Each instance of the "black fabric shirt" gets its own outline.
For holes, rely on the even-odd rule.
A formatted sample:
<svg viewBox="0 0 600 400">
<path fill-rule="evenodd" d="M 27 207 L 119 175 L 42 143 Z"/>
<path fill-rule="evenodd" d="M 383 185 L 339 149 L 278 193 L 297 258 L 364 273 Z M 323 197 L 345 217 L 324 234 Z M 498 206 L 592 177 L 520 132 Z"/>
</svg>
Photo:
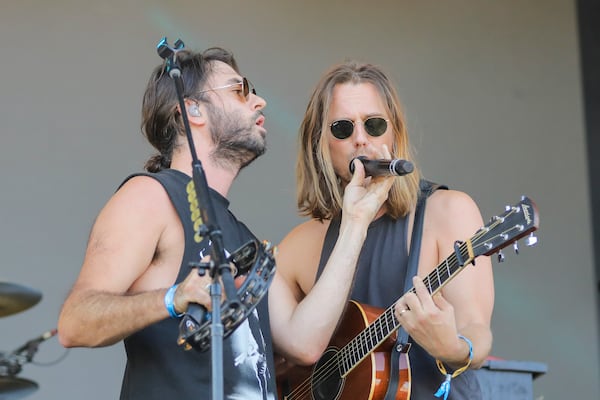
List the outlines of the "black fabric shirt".
<svg viewBox="0 0 600 400">
<path fill-rule="evenodd" d="M 120 399 L 125 400 L 205 399 L 211 396 L 211 351 L 199 352 L 193 349 L 186 351 L 176 343 L 179 330 L 179 319 L 168 318 L 145 328 L 128 337 L 124 341 L 127 357 L 127 364 L 123 380 Z M 273 400 L 276 396 L 273 356 L 268 314 L 268 295 L 265 295 L 254 311 L 223 343 L 223 370 L 224 398 L 234 400 L 250 399 Z M 192 178 L 176 170 L 167 169 L 155 174 L 142 173 L 130 176 L 125 181 L 136 175 L 146 175 L 158 180 L 166 190 L 183 224 L 185 236 L 185 251 L 176 281 L 181 282 L 188 275 L 190 262 L 197 262 L 205 255 L 210 254 L 210 244 L 207 238 L 198 243 L 194 239 L 194 232 L 186 188 Z M 256 236 L 229 211 L 229 201 L 211 188 L 210 195 L 215 213 L 216 223 L 222 231 L 224 247 L 228 255 Z"/>
</svg>

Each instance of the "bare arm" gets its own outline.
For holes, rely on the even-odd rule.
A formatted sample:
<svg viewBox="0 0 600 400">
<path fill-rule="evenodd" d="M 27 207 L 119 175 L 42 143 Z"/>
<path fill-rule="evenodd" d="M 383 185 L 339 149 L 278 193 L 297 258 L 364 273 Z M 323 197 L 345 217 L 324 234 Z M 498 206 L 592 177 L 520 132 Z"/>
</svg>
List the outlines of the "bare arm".
<svg viewBox="0 0 600 400">
<path fill-rule="evenodd" d="M 455 191 L 438 191 L 429 199 L 426 214 L 418 278 L 413 281 L 417 294 L 406 294 L 397 302 L 396 316 L 413 338 L 434 357 L 455 368 L 465 365 L 468 359 L 469 349 L 466 342 L 458 338 L 459 334 L 469 339 L 473 344 L 474 357 L 470 367 L 477 368 L 483 363 L 491 350 L 492 342 L 492 335 L 490 326 L 494 300 L 493 274 L 489 257 L 477 257 L 475 266 L 469 265 L 463 270 L 434 297 L 430 296 L 421 279 L 453 252 L 453 243 L 457 240 L 464 240 L 472 236 L 483 224 L 479 210 L 471 198 L 463 193 Z M 408 308 L 408 312 L 399 312 Z"/>
<path fill-rule="evenodd" d="M 58 329 L 60 342 L 67 347 L 83 346 L 90 347 L 110 345 L 153 323 L 169 317 L 163 301 L 166 291 L 175 281 L 181 260 L 184 244 L 172 245 L 182 236 L 181 225 L 166 193 L 158 182 L 149 177 L 136 177 L 127 182 L 109 201 L 100 213 L 91 232 L 81 272 L 62 308 L 59 318 Z M 189 300 L 185 293 L 191 292 L 191 286 L 201 287 L 201 278 L 195 274 L 180 285 L 175 297 L 175 308 L 180 311 L 184 310 Z M 198 302 L 209 301 L 208 295 L 200 293 Z"/>
<path fill-rule="evenodd" d="M 357 172 L 345 190 L 343 216 L 337 241 L 322 275 L 305 297 L 298 285 L 297 279 L 291 277 L 295 274 L 309 274 L 314 280 L 315 262 L 321 247 L 324 225 L 316 221 L 311 221 L 300 228 L 291 232 L 280 245 L 277 262 L 281 272 L 276 276 L 270 291 L 269 306 L 273 337 L 276 348 L 289 360 L 298 363 L 314 363 L 325 349 L 346 305 L 358 258 L 370 223 L 387 197 L 393 178 L 383 178 L 373 179 L 365 188 L 362 164 L 358 163 Z"/>
</svg>

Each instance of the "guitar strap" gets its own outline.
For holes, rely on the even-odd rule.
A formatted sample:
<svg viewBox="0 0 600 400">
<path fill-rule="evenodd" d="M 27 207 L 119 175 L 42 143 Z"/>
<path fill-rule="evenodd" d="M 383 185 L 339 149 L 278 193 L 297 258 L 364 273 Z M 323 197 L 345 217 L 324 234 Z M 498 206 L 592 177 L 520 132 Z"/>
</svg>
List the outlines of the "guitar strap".
<svg viewBox="0 0 600 400">
<path fill-rule="evenodd" d="M 423 228 L 423 224 L 426 200 L 436 189 L 447 189 L 447 186 L 441 185 L 422 179 L 420 180 L 420 192 L 416 207 L 407 268 L 403 293 L 405 293 L 412 288 L 412 279 L 417 273 Z M 390 380 L 387 389 L 384 400 L 395 400 L 398 388 L 399 374 L 399 364 L 400 354 L 408 351 L 410 347 L 408 340 L 409 335 L 403 327 L 400 327 L 397 333 L 397 338 L 395 346 L 391 350 Z"/>
</svg>

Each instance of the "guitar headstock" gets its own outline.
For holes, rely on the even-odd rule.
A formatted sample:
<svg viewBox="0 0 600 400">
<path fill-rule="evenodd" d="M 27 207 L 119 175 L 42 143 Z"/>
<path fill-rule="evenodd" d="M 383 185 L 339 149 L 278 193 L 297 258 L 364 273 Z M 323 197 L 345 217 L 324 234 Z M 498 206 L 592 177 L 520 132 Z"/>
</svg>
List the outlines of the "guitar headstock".
<svg viewBox="0 0 600 400">
<path fill-rule="evenodd" d="M 539 216 L 537 206 L 532 200 L 527 197 L 523 196 L 520 202 L 512 206 L 507 206 L 505 212 L 498 216 L 493 217 L 489 223 L 482 228 L 471 238 L 474 254 L 475 256 L 484 255 L 491 255 L 497 252 L 527 235 L 531 234 L 527 241 L 526 244 L 530 246 L 537 244 L 537 239 L 532 233 L 539 228 Z M 500 252 L 499 262 L 504 259 Z"/>
</svg>

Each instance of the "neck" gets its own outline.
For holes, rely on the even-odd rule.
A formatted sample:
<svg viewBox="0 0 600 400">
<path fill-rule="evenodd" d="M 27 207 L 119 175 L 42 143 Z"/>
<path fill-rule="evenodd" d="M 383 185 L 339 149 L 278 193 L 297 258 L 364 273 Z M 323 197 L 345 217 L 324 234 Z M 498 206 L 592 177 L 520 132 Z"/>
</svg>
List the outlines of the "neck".
<svg viewBox="0 0 600 400">
<path fill-rule="evenodd" d="M 199 155 L 199 159 L 201 163 L 202 167 L 208 186 L 226 198 L 230 188 L 238 172 L 220 167 L 210 162 L 209 156 L 203 156 Z M 178 170 L 192 177 L 192 157 L 188 154 L 179 153 L 177 156 L 174 155 L 170 168 Z"/>
<path fill-rule="evenodd" d="M 387 208 L 385 204 L 378 210 L 378 211 L 373 219 L 374 220 L 375 220 L 383 216 L 387 212 Z"/>
</svg>

